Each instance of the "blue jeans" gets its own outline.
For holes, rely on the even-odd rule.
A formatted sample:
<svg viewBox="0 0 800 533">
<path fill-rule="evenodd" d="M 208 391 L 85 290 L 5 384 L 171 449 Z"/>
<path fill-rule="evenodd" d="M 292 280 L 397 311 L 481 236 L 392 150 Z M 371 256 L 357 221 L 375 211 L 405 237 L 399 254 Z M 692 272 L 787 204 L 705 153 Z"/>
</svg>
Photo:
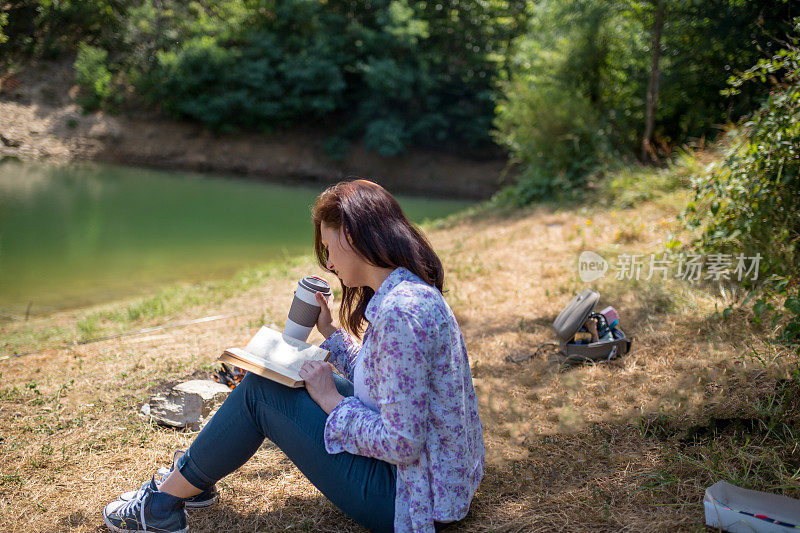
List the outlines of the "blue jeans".
<svg viewBox="0 0 800 533">
<path fill-rule="evenodd" d="M 324 428 L 327 415 L 303 388 L 289 388 L 249 372 L 192 443 L 189 449 L 178 461 L 176 466 L 187 481 L 197 488 L 205 490 L 225 476 L 236 470 L 255 454 L 266 437 L 275 443 L 317 488 L 344 513 L 363 526 L 373 531 L 393 531 L 396 478 L 396 466 L 380 460 L 348 453 L 329 454 L 324 447 Z M 345 396 L 353 396 L 353 383 L 334 373 L 334 380 L 339 393 Z"/>
</svg>

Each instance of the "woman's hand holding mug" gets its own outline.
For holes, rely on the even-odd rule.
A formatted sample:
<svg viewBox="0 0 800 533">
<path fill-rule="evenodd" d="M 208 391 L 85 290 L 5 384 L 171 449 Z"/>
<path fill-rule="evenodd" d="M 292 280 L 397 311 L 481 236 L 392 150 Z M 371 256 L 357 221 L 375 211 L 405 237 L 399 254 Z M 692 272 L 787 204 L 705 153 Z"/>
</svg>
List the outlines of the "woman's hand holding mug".
<svg viewBox="0 0 800 533">
<path fill-rule="evenodd" d="M 320 313 L 316 325 L 319 332 L 326 338 L 333 334 L 338 328 L 333 325 L 333 320 L 330 305 L 333 296 L 332 294 L 326 298 L 324 294 L 320 292 L 315 292 L 316 300 L 320 306 Z"/>
<path fill-rule="evenodd" d="M 325 279 L 315 276 L 306 276 L 299 281 L 289 311 L 283 333 L 289 337 L 306 342 L 314 326 L 318 324 L 322 307 L 328 307 L 320 304 L 319 295 L 327 296 L 332 294 L 329 284 Z M 328 316 L 331 313 L 328 308 Z"/>
</svg>

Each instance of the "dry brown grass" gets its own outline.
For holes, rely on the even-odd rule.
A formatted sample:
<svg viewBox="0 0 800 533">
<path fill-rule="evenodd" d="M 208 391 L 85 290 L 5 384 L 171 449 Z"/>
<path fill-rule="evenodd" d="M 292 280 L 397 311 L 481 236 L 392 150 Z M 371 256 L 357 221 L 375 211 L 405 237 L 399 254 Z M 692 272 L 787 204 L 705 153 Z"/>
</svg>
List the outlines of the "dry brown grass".
<svg viewBox="0 0 800 533">
<path fill-rule="evenodd" d="M 453 531 L 647 531 L 702 530 L 702 493 L 719 472 L 730 471 L 733 480 L 747 467 L 756 472 L 759 463 L 778 473 L 759 472 L 769 487 L 780 486 L 786 494 L 800 496 L 795 468 L 800 468 L 797 452 L 780 452 L 767 437 L 742 445 L 735 426 L 708 429 L 711 420 L 749 419 L 787 376 L 789 356 L 784 348 L 759 344 L 769 333 L 751 326 L 745 312 L 724 323 L 712 317 L 715 307 L 728 304 L 712 290 L 673 282 L 618 281 L 609 275 L 595 285 L 601 293 L 600 307 L 612 303 L 621 314 L 625 331 L 635 339 L 632 353 L 611 363 L 564 368 L 543 357 L 518 365 L 506 361 L 507 354 L 520 355 L 555 337 L 549 324 L 570 298 L 583 288 L 574 265 L 581 249 L 599 250 L 607 259 L 620 252 L 651 253 L 674 224 L 675 213 L 663 205 L 649 203 L 629 211 L 540 209 L 474 217 L 452 223 L 429 234 L 447 266 L 447 297 L 463 329 L 471 359 L 487 447 L 487 472 L 467 518 Z M 178 448 L 188 447 L 193 434 L 150 425 L 137 418 L 137 410 L 159 383 L 208 372 L 222 348 L 244 344 L 261 321 L 282 323 L 294 282 L 301 276 L 317 270 L 309 261 L 217 306 L 198 305 L 162 319 L 168 323 L 222 312 L 240 315 L 226 320 L 73 347 L 44 349 L 34 354 L 1 362 L 0 423 L 2 454 L 0 461 L 0 531 L 103 531 L 100 511 L 107 501 L 139 485 Z M 239 471 L 221 482 L 221 504 L 213 510 L 192 512 L 190 523 L 194 531 L 269 531 L 280 530 L 359 531 L 358 527 L 333 507 L 275 447 L 265 446 Z M 51 316 L 41 327 L 72 322 L 79 314 Z M 749 344 L 772 359 L 766 366 L 746 354 Z M 761 477 L 746 478 L 757 486 Z"/>
</svg>

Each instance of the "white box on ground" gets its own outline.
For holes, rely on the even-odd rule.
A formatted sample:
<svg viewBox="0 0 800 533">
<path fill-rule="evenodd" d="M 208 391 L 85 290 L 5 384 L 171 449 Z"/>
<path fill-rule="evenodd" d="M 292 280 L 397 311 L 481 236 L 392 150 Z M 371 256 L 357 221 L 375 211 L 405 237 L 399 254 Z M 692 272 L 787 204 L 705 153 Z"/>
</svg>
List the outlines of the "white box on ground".
<svg viewBox="0 0 800 533">
<path fill-rule="evenodd" d="M 800 500 L 753 490 L 744 489 L 721 480 L 705 490 L 704 503 L 706 525 L 732 533 L 795 533 L 799 530 L 795 526 L 800 525 Z"/>
</svg>

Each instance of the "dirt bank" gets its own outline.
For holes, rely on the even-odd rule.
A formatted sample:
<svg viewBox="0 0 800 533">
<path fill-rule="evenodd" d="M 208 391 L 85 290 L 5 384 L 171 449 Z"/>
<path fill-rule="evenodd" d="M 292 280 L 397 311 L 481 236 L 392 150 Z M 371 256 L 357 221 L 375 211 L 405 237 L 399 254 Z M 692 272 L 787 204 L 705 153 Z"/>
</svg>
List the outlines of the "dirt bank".
<svg viewBox="0 0 800 533">
<path fill-rule="evenodd" d="M 101 112 L 83 114 L 75 99 L 77 94 L 70 62 L 35 64 L 22 72 L 0 74 L 0 158 L 7 156 L 25 159 L 46 159 L 61 162 L 79 159 L 162 168 L 230 173 L 277 182 L 332 183 L 346 176 L 355 175 L 375 179 L 394 192 L 477 199 L 487 198 L 500 187 L 505 160 L 472 160 L 441 153 L 418 150 L 396 157 L 384 157 L 366 150 L 362 144 L 353 144 L 342 161 L 329 160 L 322 147 L 326 135 L 312 126 L 279 132 L 268 137 L 258 134 L 214 134 L 197 125 L 165 119 L 150 111 L 112 115 Z"/>
</svg>

